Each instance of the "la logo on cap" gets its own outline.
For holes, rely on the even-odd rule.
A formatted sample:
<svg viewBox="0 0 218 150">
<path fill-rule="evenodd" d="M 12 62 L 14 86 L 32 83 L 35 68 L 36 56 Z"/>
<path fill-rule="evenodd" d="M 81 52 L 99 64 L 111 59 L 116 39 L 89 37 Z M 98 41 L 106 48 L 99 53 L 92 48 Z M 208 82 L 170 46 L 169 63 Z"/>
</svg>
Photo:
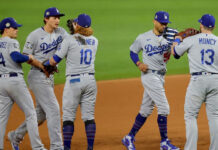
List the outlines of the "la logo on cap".
<svg viewBox="0 0 218 150">
<path fill-rule="evenodd" d="M 56 12 L 59 13 L 59 11 L 56 7 Z"/>
<path fill-rule="evenodd" d="M 10 27 L 10 23 L 9 22 L 5 24 L 6 27 Z"/>
<path fill-rule="evenodd" d="M 164 15 L 164 18 L 167 19 L 167 17 L 168 16 Z"/>
<path fill-rule="evenodd" d="M 157 19 L 157 15 L 156 14 L 155 19 Z"/>
</svg>

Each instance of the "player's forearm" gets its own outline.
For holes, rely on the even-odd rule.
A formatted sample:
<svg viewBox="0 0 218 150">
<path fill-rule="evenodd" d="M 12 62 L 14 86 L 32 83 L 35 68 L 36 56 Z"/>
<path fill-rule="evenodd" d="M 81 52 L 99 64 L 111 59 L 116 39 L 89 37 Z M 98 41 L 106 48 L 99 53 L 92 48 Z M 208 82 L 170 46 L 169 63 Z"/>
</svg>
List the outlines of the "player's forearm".
<svg viewBox="0 0 218 150">
<path fill-rule="evenodd" d="M 181 39 L 180 38 L 176 38 L 175 41 L 174 41 L 172 46 L 171 47 L 171 53 L 174 57 L 174 58 L 178 59 L 181 57 L 176 53 L 175 46 L 181 43 Z"/>
<path fill-rule="evenodd" d="M 49 63 L 51 66 L 55 66 L 56 65 L 62 60 L 59 56 L 55 55 L 51 58 L 50 57 Z"/>
<path fill-rule="evenodd" d="M 138 67 L 137 62 L 139 62 L 139 58 L 137 53 L 135 53 L 132 51 L 130 51 L 130 56 L 132 61 L 133 61 Z"/>
<path fill-rule="evenodd" d="M 19 52 L 15 51 L 16 52 L 12 52 L 10 55 L 13 61 L 17 63 L 21 63 L 26 62 L 30 59 L 29 58 L 27 55 L 24 55 Z"/>
</svg>

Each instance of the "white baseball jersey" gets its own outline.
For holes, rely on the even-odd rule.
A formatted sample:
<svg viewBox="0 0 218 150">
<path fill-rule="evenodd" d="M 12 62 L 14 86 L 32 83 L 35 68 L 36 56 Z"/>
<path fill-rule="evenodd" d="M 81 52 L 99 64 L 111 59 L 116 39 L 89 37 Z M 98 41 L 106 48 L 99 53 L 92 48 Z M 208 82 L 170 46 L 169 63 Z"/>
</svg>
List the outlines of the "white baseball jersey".
<svg viewBox="0 0 218 150">
<path fill-rule="evenodd" d="M 59 27 L 56 29 L 51 33 L 45 32 L 42 26 L 41 28 L 39 28 L 30 33 L 28 37 L 27 38 L 24 48 L 23 53 L 32 54 L 38 60 L 42 62 L 48 59 L 53 56 L 53 55 L 56 51 L 63 40 L 68 34 L 64 28 Z"/>
<path fill-rule="evenodd" d="M 20 47 L 18 41 L 16 39 L 12 39 L 8 37 L 1 37 L 0 40 L 0 74 L 7 74 L 12 72 L 19 73 L 23 73 L 22 69 L 21 64 L 14 62 L 11 57 L 10 54 L 15 51 L 20 52 Z"/>
<path fill-rule="evenodd" d="M 168 52 L 170 52 L 170 47 L 166 39 L 163 38 L 163 36 L 158 36 L 154 34 L 153 30 L 151 30 L 149 31 L 139 35 L 134 42 L 130 47 L 130 50 L 138 54 L 142 49 L 143 53 L 142 55 L 143 59 L 143 63 L 148 65 L 148 68 L 152 70 L 166 70 L 166 62 L 165 64 L 163 55 Z"/>
<path fill-rule="evenodd" d="M 190 73 L 199 72 L 207 72 L 218 73 L 218 59 L 215 58 L 218 58 L 218 39 L 215 35 L 211 34 L 201 33 L 194 36 L 189 37 L 185 39 L 179 45 L 175 46 L 175 52 L 180 56 L 182 56 L 186 51 L 188 54 Z"/>
<path fill-rule="evenodd" d="M 93 36 L 88 36 L 88 37 L 81 35 L 77 33 L 78 34 L 70 35 L 62 42 L 61 47 L 56 53 L 56 55 L 63 59 L 66 55 L 66 76 L 68 75 L 84 73 L 93 73 L 95 72 L 94 67 L 95 56 L 96 54 L 98 44 L 98 40 Z"/>
</svg>

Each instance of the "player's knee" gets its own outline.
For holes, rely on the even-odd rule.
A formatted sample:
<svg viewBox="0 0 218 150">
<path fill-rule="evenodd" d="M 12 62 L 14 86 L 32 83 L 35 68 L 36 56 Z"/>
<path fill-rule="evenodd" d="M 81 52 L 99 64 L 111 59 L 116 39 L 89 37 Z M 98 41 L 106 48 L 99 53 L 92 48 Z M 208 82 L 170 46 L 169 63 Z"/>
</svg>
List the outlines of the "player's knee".
<svg viewBox="0 0 218 150">
<path fill-rule="evenodd" d="M 143 117 L 147 117 L 151 115 L 153 111 L 153 108 L 148 108 L 150 109 L 146 109 L 140 110 L 139 114 L 140 113 Z"/>
<path fill-rule="evenodd" d="M 163 106 L 158 108 L 158 114 L 165 115 L 169 115 L 170 111 L 169 105 L 165 105 Z"/>
<path fill-rule="evenodd" d="M 88 125 L 91 124 L 95 124 L 95 120 L 93 119 L 91 120 L 87 120 L 84 122 L 86 127 Z"/>
<path fill-rule="evenodd" d="M 68 120 L 63 122 L 63 126 L 69 126 L 67 125 L 73 126 L 75 124 L 73 123 L 75 122 Z"/>
</svg>

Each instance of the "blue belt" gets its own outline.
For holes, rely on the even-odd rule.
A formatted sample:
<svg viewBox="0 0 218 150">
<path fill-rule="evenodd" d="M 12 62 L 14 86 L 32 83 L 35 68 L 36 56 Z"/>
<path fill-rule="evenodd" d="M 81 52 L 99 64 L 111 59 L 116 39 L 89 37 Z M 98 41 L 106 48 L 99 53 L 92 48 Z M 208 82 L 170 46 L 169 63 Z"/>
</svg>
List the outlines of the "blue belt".
<svg viewBox="0 0 218 150">
<path fill-rule="evenodd" d="M 159 70 L 151 70 L 153 74 L 154 73 L 155 73 L 159 75 L 163 75 L 163 76 L 167 73 L 165 71 Z"/>
<path fill-rule="evenodd" d="M 190 74 L 194 76 L 201 75 L 209 75 L 218 74 L 218 73 L 205 72 L 197 72 Z"/>
<path fill-rule="evenodd" d="M 71 77 L 75 76 L 79 76 L 87 73 L 83 73 L 81 74 L 74 74 L 70 75 Z M 88 75 L 94 75 L 94 73 L 88 73 Z"/>
<path fill-rule="evenodd" d="M 10 77 L 17 77 L 18 75 L 18 73 L 12 73 L 8 74 L 0 74 L 0 77 L 4 77 L 4 75 L 8 75 Z"/>
</svg>

